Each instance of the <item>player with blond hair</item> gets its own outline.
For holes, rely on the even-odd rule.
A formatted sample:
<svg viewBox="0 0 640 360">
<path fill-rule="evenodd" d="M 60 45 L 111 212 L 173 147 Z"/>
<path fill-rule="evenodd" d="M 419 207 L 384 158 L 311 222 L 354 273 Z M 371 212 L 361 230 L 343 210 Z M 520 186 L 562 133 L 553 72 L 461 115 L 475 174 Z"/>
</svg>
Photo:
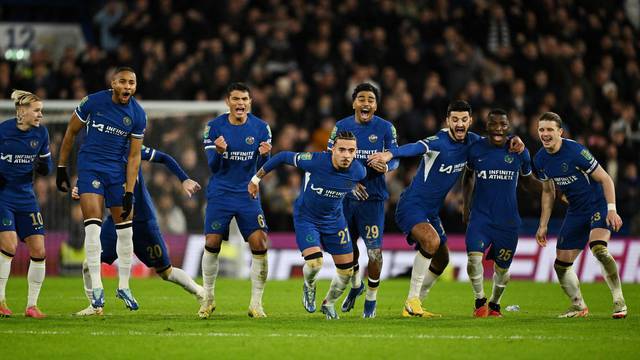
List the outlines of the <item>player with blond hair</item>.
<svg viewBox="0 0 640 360">
<path fill-rule="evenodd" d="M 16 117 L 0 123 L 0 318 L 13 315 L 6 302 L 5 291 L 10 272 L 12 260 L 16 252 L 18 240 L 23 241 L 27 246 L 31 258 L 27 277 L 28 281 L 28 297 L 25 317 L 40 318 L 47 317 L 36 306 L 42 284 L 44 280 L 46 268 L 45 264 L 44 223 L 33 189 L 33 173 L 43 176 L 47 175 L 52 167 L 48 131 L 41 123 L 43 118 L 43 102 L 37 95 L 26 91 L 16 90 L 10 94 L 16 109 Z"/>
</svg>

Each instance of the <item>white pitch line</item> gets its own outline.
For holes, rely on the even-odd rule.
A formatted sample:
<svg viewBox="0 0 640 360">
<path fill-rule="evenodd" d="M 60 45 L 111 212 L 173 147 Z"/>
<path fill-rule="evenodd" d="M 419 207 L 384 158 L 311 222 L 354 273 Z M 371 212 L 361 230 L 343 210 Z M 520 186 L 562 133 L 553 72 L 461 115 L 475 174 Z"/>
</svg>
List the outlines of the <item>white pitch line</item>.
<svg viewBox="0 0 640 360">
<path fill-rule="evenodd" d="M 336 335 L 318 334 L 282 333 L 236 333 L 214 332 L 178 332 L 170 331 L 152 332 L 130 331 L 119 332 L 115 331 L 100 331 L 82 332 L 35 330 L 0 330 L 0 334 L 25 335 L 54 335 L 58 336 L 77 335 L 104 336 L 149 336 L 172 337 L 260 337 L 307 338 L 315 338 L 318 336 L 333 338 L 387 339 L 421 339 L 444 340 L 530 340 L 538 341 L 569 340 L 590 340 L 593 338 L 587 337 L 556 336 L 534 335 L 511 335 L 507 336 L 495 335 L 440 335 L 418 334 L 411 335 L 397 334 L 344 334 Z M 615 340 L 622 341 L 630 341 L 635 338 L 615 336 Z"/>
</svg>

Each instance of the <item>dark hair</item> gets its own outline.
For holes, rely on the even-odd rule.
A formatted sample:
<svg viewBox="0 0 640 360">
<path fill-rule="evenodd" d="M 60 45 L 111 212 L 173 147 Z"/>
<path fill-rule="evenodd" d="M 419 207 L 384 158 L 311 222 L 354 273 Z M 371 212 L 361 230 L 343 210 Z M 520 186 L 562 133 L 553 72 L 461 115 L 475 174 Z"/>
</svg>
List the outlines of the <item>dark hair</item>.
<svg viewBox="0 0 640 360">
<path fill-rule="evenodd" d="M 249 86 L 244 83 L 240 82 L 234 82 L 229 85 L 226 90 L 226 96 L 229 97 L 231 93 L 231 92 L 235 91 L 246 92 L 251 96 L 251 94 Z"/>
<path fill-rule="evenodd" d="M 114 76 L 119 73 L 122 72 L 131 72 L 135 74 L 135 72 L 133 68 L 128 66 L 120 66 L 116 68 L 113 74 Z"/>
<path fill-rule="evenodd" d="M 379 99 L 379 92 L 377 88 L 371 84 L 369 83 L 361 83 L 356 86 L 352 94 L 352 101 L 355 101 L 359 92 L 373 92 L 377 102 Z"/>
<path fill-rule="evenodd" d="M 562 128 L 562 120 L 560 116 L 556 113 L 552 112 L 545 112 L 539 117 L 538 121 L 552 121 L 556 123 L 558 127 L 558 128 Z"/>
<path fill-rule="evenodd" d="M 345 140 L 352 140 L 356 141 L 356 138 L 353 132 L 349 131 L 341 131 L 336 134 L 335 142 L 336 141 L 340 139 Z"/>
<path fill-rule="evenodd" d="M 491 120 L 491 118 L 495 116 L 495 117 L 504 116 L 508 116 L 507 112 L 504 110 L 500 108 L 495 108 L 491 110 L 490 111 L 487 116 L 487 120 Z"/>
<path fill-rule="evenodd" d="M 447 109 L 447 117 L 449 117 L 451 112 L 468 112 L 470 116 L 472 112 L 472 110 L 471 105 L 467 102 L 463 100 L 456 100 L 449 104 L 449 105 Z"/>
</svg>

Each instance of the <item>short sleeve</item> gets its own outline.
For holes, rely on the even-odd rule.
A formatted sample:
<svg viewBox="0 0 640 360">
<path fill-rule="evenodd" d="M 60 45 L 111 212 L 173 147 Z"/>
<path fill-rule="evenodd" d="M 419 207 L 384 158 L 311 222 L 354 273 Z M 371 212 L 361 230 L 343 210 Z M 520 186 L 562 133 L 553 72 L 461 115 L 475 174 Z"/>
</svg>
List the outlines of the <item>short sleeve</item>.
<svg viewBox="0 0 640 360">
<path fill-rule="evenodd" d="M 338 130 L 338 126 L 336 124 L 333 128 L 328 140 L 328 142 L 327 149 L 330 150 L 333 148 L 337 134 Z"/>
<path fill-rule="evenodd" d="M 79 119 L 82 123 L 86 123 L 92 110 L 93 104 L 94 101 L 88 96 L 85 96 L 80 102 L 78 106 L 77 107 L 76 106 L 75 113 Z"/>
<path fill-rule="evenodd" d="M 131 137 L 139 139 L 143 139 L 145 130 L 146 127 L 147 117 L 146 113 L 142 110 L 141 110 L 134 120 L 134 123 L 131 132 Z"/>
<path fill-rule="evenodd" d="M 535 157 L 532 163 L 532 170 L 535 175 L 538 179 L 542 181 L 546 181 L 550 180 L 544 170 L 541 166 L 540 161 L 538 157 Z"/>
<path fill-rule="evenodd" d="M 438 133 L 438 134 L 428 137 L 422 140 L 419 140 L 418 143 L 422 144 L 426 149 L 425 154 L 426 152 L 435 151 L 440 151 L 441 146 L 440 146 L 442 133 Z"/>
<path fill-rule="evenodd" d="M 385 149 L 397 148 L 398 147 L 397 140 L 397 132 L 395 127 L 393 124 L 389 124 L 389 129 L 388 127 L 387 135 L 385 141 Z"/>
<path fill-rule="evenodd" d="M 521 160 L 520 173 L 520 174 L 524 176 L 528 176 L 531 175 L 532 171 L 532 164 L 530 154 L 529 152 L 526 148 L 520 155 Z"/>
<path fill-rule="evenodd" d="M 265 123 L 265 133 L 263 139 L 262 138 L 261 142 L 266 142 L 270 144 L 272 143 L 272 133 L 269 125 Z"/>
<path fill-rule="evenodd" d="M 203 134 L 203 143 L 205 151 L 208 150 L 215 150 L 216 147 L 214 143 L 216 137 L 215 134 L 215 129 L 211 126 L 212 122 L 209 122 L 204 129 Z"/>
<path fill-rule="evenodd" d="M 293 164 L 294 166 L 303 170 L 307 172 L 311 172 L 314 168 L 315 164 L 318 160 L 318 153 L 306 152 L 302 152 L 296 154 L 293 159 Z"/>
<path fill-rule="evenodd" d="M 575 160 L 577 168 L 583 171 L 588 174 L 590 174 L 595 171 L 599 164 L 597 161 L 589 151 L 589 150 L 581 146 L 580 145 L 579 151 L 579 155 L 575 156 Z"/>
<path fill-rule="evenodd" d="M 48 131 L 44 127 L 42 143 L 40 150 L 38 154 L 40 158 L 46 158 L 51 156 L 50 150 L 49 137 Z"/>
</svg>

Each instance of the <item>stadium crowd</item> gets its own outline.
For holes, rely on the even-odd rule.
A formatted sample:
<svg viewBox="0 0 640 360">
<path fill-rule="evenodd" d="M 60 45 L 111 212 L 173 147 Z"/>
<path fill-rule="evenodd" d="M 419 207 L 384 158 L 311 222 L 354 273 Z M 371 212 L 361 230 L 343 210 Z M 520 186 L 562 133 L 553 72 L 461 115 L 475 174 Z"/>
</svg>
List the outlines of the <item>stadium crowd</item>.
<svg viewBox="0 0 640 360">
<path fill-rule="evenodd" d="M 46 99 L 78 99 L 106 87 L 109 70 L 121 65 L 133 66 L 138 72 L 138 99 L 222 100 L 225 87 L 232 81 L 243 81 L 251 85 L 254 113 L 269 123 L 273 132 L 273 153 L 284 150 L 322 150 L 336 121 L 351 114 L 351 92 L 358 83 L 370 82 L 382 90 L 377 114 L 394 123 L 401 145 L 433 134 L 442 126 L 447 104 L 452 99 L 465 99 L 474 107 L 475 131 L 482 132 L 484 115 L 495 106 L 507 109 L 515 133 L 521 137 L 533 155 L 540 147 L 535 120 L 543 111 L 555 111 L 562 115 L 569 136 L 586 145 L 616 182 L 618 206 L 628 234 L 640 235 L 640 60 L 640 6 L 638 1 L 459 1 L 323 0 L 312 2 L 298 0 L 187 2 L 167 0 L 108 1 L 91 8 L 92 18 L 78 16 L 77 22 L 91 21 L 87 49 L 81 53 L 69 47 L 57 62 L 46 51 L 34 51 L 29 62 L 0 61 L 0 96 L 6 99 L 14 88 L 29 90 Z M 208 118 L 171 118 L 150 119 L 144 144 L 174 155 L 192 178 L 205 186 L 209 175 L 202 145 L 202 130 Z M 163 168 L 145 165 L 146 179 L 155 201 L 162 230 L 169 233 L 202 232 L 204 193 L 190 199 L 183 196 L 179 184 Z M 282 169 L 264 181 L 263 204 L 271 230 L 292 230 L 292 203 L 298 192 L 301 179 L 294 169 Z M 392 213 L 401 191 L 409 184 L 419 159 L 405 162 L 387 178 L 391 195 L 387 213 L 387 231 L 397 231 Z M 59 229 L 68 215 L 47 210 L 56 195 L 54 178 L 37 178 L 36 189 L 49 229 Z M 464 232 L 460 216 L 462 194 L 458 187 L 448 195 L 442 217 L 449 232 Z M 522 217 L 539 217 L 539 198 L 524 194 L 520 205 Z M 65 127 L 50 127 L 54 160 Z M 0 12 L 10 22 L 12 11 Z M 71 216 L 81 218 L 75 204 Z"/>
</svg>

